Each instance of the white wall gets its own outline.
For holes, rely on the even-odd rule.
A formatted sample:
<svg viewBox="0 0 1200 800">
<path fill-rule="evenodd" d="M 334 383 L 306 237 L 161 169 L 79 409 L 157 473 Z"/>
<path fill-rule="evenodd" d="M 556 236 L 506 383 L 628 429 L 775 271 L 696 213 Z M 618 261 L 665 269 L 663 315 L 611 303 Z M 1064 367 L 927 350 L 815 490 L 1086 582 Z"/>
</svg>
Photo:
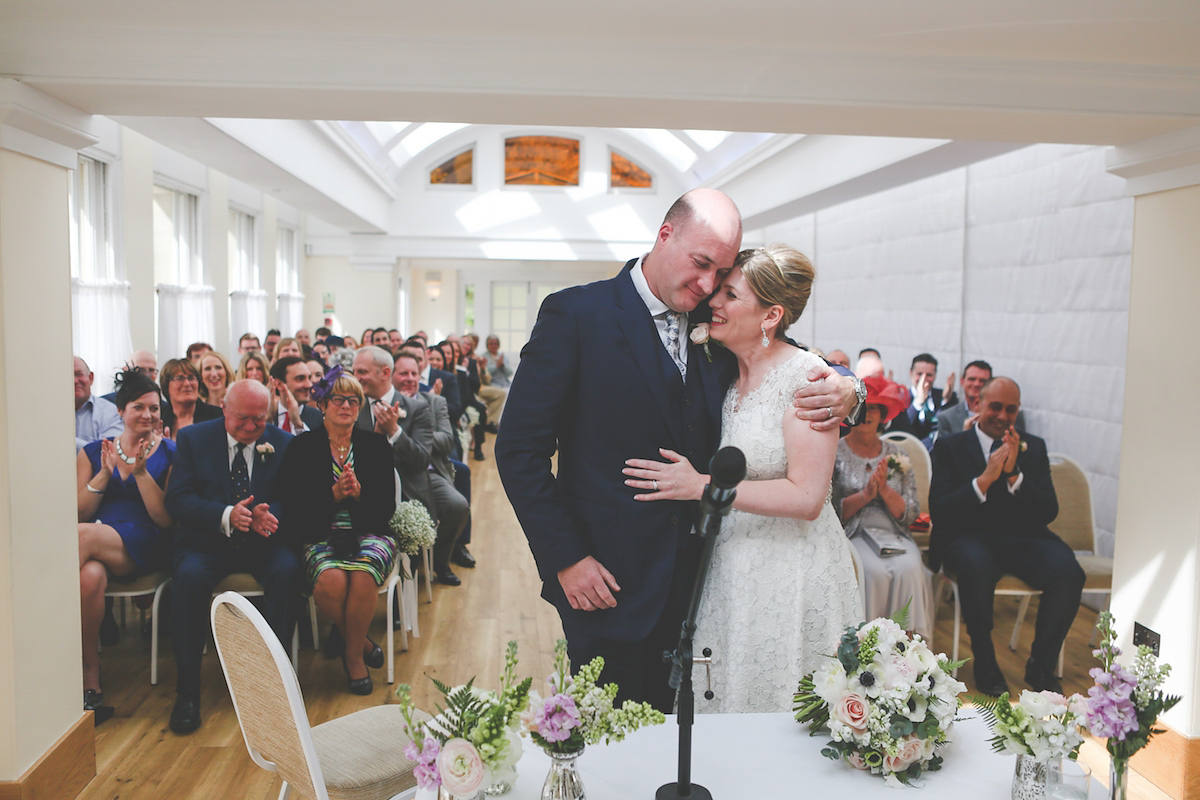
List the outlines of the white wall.
<svg viewBox="0 0 1200 800">
<path fill-rule="evenodd" d="M 792 330 L 794 338 L 825 350 L 840 348 L 854 358 L 861 347 L 876 346 L 898 381 L 905 381 L 912 356 L 927 351 L 939 359 L 939 384 L 969 361 L 982 358 L 1021 384 L 1026 417 L 1032 432 L 1046 439 L 1051 451 L 1066 453 L 1082 463 L 1091 483 L 1101 553 L 1112 554 L 1123 401 L 1133 201 L 1123 196 L 1125 182 L 1105 171 L 1103 147 L 1036 145 L 746 234 L 745 247 L 776 240 L 789 242 L 812 256 L 819 275 L 809 308 Z"/>
<path fill-rule="evenodd" d="M 348 334 L 358 338 L 365 327 L 394 327 L 397 316 L 397 286 L 394 267 L 371 264 L 356 265 L 346 256 L 311 256 L 305 259 L 303 283 L 305 296 L 304 309 L 304 326 L 311 331 L 322 324 L 325 316 L 322 312 L 323 294 L 330 293 L 334 294 L 335 305 L 333 329 L 340 334 Z"/>
</svg>

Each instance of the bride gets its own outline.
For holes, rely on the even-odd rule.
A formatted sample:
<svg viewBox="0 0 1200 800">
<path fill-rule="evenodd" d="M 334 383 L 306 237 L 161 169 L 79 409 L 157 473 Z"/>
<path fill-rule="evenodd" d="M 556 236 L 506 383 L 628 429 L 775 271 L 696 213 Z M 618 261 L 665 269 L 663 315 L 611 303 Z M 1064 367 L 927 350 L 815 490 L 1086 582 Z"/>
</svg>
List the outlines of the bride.
<svg viewBox="0 0 1200 800">
<path fill-rule="evenodd" d="M 834 654 L 844 629 L 863 620 L 850 546 L 828 498 L 839 433 L 835 430 L 819 432 L 795 416 L 792 395 L 808 382 L 806 376 L 822 360 L 787 341 L 783 333 L 799 317 L 808 300 L 815 274 L 809 259 L 787 245 L 773 244 L 766 248 L 741 251 L 733 269 L 709 302 L 712 310 L 711 339 L 726 346 L 736 357 L 740 371 L 723 404 L 721 445 L 741 448 L 747 460 L 747 479 L 739 485 L 733 509 L 718 536 L 698 620 L 694 649 L 712 648 L 712 701 L 696 696 L 698 712 L 789 712 L 798 680 Z M 639 500 L 699 500 L 709 479 L 680 454 L 661 449 L 665 462 L 636 459 L 628 461 L 626 484 L 646 491 Z"/>
</svg>

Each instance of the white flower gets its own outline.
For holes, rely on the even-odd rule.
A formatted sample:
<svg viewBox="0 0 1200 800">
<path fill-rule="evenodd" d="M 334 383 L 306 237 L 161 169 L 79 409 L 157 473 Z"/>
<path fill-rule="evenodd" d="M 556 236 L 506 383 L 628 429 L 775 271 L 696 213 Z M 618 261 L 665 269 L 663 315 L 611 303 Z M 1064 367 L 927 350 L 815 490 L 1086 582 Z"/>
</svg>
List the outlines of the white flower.
<svg viewBox="0 0 1200 800">
<path fill-rule="evenodd" d="M 831 705 L 843 696 L 849 688 L 849 682 L 840 662 L 833 661 L 825 669 L 817 671 L 813 676 L 814 688 L 815 693 L 825 701 Z"/>
<path fill-rule="evenodd" d="M 268 442 L 265 442 L 256 446 L 256 451 L 260 454 L 266 455 L 269 454 L 273 454 L 275 450 L 272 444 Z"/>
<path fill-rule="evenodd" d="M 689 338 L 692 343 L 698 345 L 702 345 L 708 342 L 710 334 L 710 323 L 699 323 L 693 327 L 689 333 Z"/>
<path fill-rule="evenodd" d="M 398 419 L 407 419 L 407 413 L 406 409 L 402 408 L 398 408 Z"/>
<path fill-rule="evenodd" d="M 1062 696 L 1052 692 L 1035 692 L 1026 690 L 1020 695 L 1019 706 L 1033 718 L 1040 719 L 1066 710 L 1066 701 Z"/>
</svg>

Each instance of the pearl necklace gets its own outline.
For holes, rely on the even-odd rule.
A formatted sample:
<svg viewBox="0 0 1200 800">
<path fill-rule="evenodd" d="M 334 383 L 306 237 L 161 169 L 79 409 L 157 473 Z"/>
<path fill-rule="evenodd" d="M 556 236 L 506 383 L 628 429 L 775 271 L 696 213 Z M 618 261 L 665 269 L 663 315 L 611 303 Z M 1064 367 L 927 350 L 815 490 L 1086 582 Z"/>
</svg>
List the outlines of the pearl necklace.
<svg viewBox="0 0 1200 800">
<path fill-rule="evenodd" d="M 115 437 L 115 446 L 118 457 L 128 465 L 133 465 L 137 463 L 137 459 L 136 455 L 131 457 L 126 455 L 123 450 L 121 445 L 120 436 Z M 150 441 L 152 447 L 154 443 L 153 435 Z"/>
</svg>

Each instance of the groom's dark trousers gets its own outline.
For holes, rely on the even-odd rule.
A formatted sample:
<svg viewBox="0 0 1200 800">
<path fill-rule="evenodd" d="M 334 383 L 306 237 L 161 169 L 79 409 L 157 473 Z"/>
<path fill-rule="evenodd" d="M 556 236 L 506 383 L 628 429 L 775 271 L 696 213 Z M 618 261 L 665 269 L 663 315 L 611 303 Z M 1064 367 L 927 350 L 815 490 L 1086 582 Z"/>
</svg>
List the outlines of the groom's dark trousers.
<svg viewBox="0 0 1200 800">
<path fill-rule="evenodd" d="M 682 453 L 703 473 L 718 444 L 723 393 L 737 371 L 731 355 L 713 346 L 710 359 L 702 346 L 689 344 L 686 382 L 666 351 L 647 308 L 629 277 L 633 260 L 615 278 L 558 292 L 545 300 L 511 386 L 496 448 L 497 465 L 506 491 L 525 532 L 543 581 L 542 596 L 559 610 L 574 668 L 600 654 L 606 659 L 603 681 L 620 684 L 618 700 L 641 699 L 669 712 L 673 699 L 661 653 L 675 647 L 694 576 L 696 503 L 677 501 L 638 502 L 621 471 L 627 458 L 660 459 L 659 447 Z M 591 555 L 612 574 L 620 587 L 614 608 L 588 612 L 571 609 L 556 573 Z M 558 451 L 558 474 L 551 472 L 551 457 Z"/>
</svg>

